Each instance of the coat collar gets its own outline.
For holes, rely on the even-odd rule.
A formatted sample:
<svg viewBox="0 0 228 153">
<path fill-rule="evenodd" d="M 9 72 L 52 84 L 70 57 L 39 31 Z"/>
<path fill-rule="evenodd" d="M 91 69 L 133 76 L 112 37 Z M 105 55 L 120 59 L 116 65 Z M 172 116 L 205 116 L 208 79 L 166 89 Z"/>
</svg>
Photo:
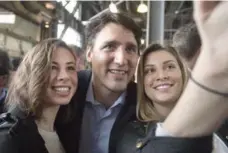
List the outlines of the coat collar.
<svg viewBox="0 0 228 153">
<path fill-rule="evenodd" d="M 16 107 L 12 109 L 7 113 L 11 117 L 13 118 L 15 123 L 12 126 L 9 131 L 10 134 L 14 139 L 17 143 L 20 149 L 24 151 L 26 153 L 26 152 L 41 153 L 48 153 L 48 152 L 45 146 L 45 142 L 40 134 L 39 134 L 37 126 L 35 122 L 35 118 L 30 115 L 28 115 L 18 107 Z"/>
</svg>

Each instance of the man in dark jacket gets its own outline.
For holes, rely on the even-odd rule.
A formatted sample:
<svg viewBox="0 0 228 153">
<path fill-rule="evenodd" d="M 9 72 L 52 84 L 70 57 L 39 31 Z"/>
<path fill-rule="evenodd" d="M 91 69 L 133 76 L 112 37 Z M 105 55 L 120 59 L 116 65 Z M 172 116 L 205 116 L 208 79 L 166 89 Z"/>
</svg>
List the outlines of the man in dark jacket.
<svg viewBox="0 0 228 153">
<path fill-rule="evenodd" d="M 75 121 L 73 126 L 74 132 L 67 135 L 68 131 L 64 131 L 62 140 L 70 136 L 75 138 L 75 140 L 64 145 L 72 146 L 71 152 L 90 153 L 94 152 L 105 153 L 115 153 L 115 145 L 118 140 L 118 137 L 121 133 L 122 128 L 128 120 L 135 120 L 136 92 L 136 87 L 135 83 L 131 81 L 134 74 L 139 54 L 140 39 L 142 34 L 141 30 L 131 18 L 123 14 L 113 14 L 109 12 L 103 14 L 89 23 L 86 28 L 86 33 L 87 43 L 86 47 L 87 51 L 86 56 L 88 61 L 91 65 L 91 71 L 83 71 L 79 72 L 79 84 L 77 93 L 73 99 L 73 103 L 75 102 L 77 106 L 76 110 Z"/>
<path fill-rule="evenodd" d="M 131 18 L 123 14 L 113 14 L 109 12 L 102 14 L 96 18 L 90 21 L 86 28 L 86 36 L 87 40 L 86 49 L 86 56 L 88 61 L 91 65 L 91 70 L 78 72 L 79 83 L 77 92 L 70 103 L 72 112 L 71 121 L 66 123 L 61 122 L 65 118 L 64 110 L 68 107 L 61 107 L 56 122 L 57 131 L 63 144 L 64 148 L 70 152 L 89 153 L 116 153 L 116 144 L 122 132 L 123 127 L 130 121 L 136 119 L 136 85 L 131 81 L 134 74 L 137 62 L 141 35 L 141 31 L 139 28 Z M 165 148 L 162 146 L 180 145 L 178 148 L 173 149 L 164 149 L 170 151 L 170 153 L 178 151 L 176 149 L 182 150 L 184 147 L 195 146 L 199 148 L 202 148 L 210 146 L 210 139 L 205 138 L 207 143 L 198 143 L 197 139 L 185 139 L 190 142 L 185 145 L 181 145 L 184 139 L 179 139 L 176 141 L 169 141 L 173 138 L 165 138 L 155 139 L 154 143 L 159 144 L 159 148 Z"/>
</svg>

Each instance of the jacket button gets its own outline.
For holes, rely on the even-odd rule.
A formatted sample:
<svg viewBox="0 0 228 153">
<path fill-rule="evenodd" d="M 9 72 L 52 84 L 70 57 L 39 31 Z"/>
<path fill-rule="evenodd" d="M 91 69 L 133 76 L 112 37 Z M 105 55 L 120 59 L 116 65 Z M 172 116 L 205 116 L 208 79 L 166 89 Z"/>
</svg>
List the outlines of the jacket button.
<svg viewBox="0 0 228 153">
<path fill-rule="evenodd" d="M 141 148 L 143 144 L 140 140 L 139 142 L 136 143 L 136 148 Z"/>
</svg>

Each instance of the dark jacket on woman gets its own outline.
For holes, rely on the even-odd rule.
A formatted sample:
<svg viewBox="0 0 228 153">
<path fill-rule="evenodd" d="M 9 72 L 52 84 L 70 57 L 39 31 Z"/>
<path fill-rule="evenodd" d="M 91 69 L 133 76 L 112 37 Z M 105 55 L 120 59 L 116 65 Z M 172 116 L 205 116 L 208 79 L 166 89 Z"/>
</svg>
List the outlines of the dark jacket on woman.
<svg viewBox="0 0 228 153">
<path fill-rule="evenodd" d="M 0 114 L 4 112 L 4 102 L 5 98 L 1 99 L 0 100 Z"/>
<path fill-rule="evenodd" d="M 5 102 L 6 97 L 7 93 L 7 89 L 3 88 L 2 94 L 1 92 L 0 95 L 0 114 L 5 112 L 4 102 Z M 3 96 L 3 97 L 2 98 L 2 96 Z"/>
<path fill-rule="evenodd" d="M 45 143 L 41 135 L 39 134 L 38 129 L 33 117 L 29 116 L 25 116 L 19 109 L 15 109 L 13 112 L 1 114 L 0 119 L 0 153 L 48 153 L 48 151 L 46 147 L 45 148 Z"/>
<path fill-rule="evenodd" d="M 208 136 L 200 138 L 184 138 L 162 137 L 155 137 L 155 135 L 156 123 L 154 122 L 149 123 L 145 123 L 138 121 L 134 121 L 130 123 L 122 130 L 123 135 L 122 136 L 119 140 L 117 146 L 117 153 L 170 153 L 168 152 L 177 153 L 210 153 L 212 150 L 212 144 L 211 137 L 213 136 Z"/>
</svg>

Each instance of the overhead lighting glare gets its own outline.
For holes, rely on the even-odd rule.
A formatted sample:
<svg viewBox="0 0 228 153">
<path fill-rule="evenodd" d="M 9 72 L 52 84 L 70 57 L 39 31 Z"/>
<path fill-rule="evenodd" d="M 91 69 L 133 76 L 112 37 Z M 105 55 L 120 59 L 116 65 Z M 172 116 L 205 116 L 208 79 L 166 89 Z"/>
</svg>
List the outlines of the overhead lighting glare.
<svg viewBox="0 0 228 153">
<path fill-rule="evenodd" d="M 148 9 L 147 5 L 143 3 L 143 2 L 142 0 L 137 9 L 137 12 L 141 13 L 145 13 L 149 10 Z"/>
<path fill-rule="evenodd" d="M 64 22 L 60 19 L 59 18 L 58 23 L 62 23 Z"/>
<path fill-rule="evenodd" d="M 116 5 L 112 2 L 111 2 L 109 6 L 110 11 L 113 13 L 118 13 L 119 12 Z"/>
<path fill-rule="evenodd" d="M 5 24 L 14 24 L 15 22 L 15 18 L 16 18 L 15 14 L 10 14 L 12 13 L 8 14 L 4 13 L 0 13 L 0 23 Z"/>
<path fill-rule="evenodd" d="M 55 7 L 52 3 L 48 2 L 46 4 L 45 2 L 45 6 L 47 9 L 54 10 L 55 8 Z"/>
<path fill-rule="evenodd" d="M 45 23 L 45 28 L 49 28 L 50 26 L 48 22 Z"/>
<path fill-rule="evenodd" d="M 141 39 L 141 44 L 144 45 L 145 44 L 145 40 L 143 39 Z"/>
</svg>

